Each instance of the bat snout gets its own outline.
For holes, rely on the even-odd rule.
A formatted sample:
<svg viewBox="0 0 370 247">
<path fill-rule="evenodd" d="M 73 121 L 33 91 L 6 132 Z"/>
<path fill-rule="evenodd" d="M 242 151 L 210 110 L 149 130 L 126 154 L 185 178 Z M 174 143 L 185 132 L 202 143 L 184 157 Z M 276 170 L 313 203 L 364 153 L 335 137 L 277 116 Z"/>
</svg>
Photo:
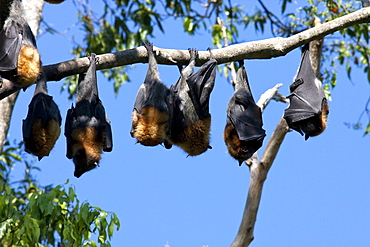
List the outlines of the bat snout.
<svg viewBox="0 0 370 247">
<path fill-rule="evenodd" d="M 99 159 L 91 157 L 92 156 L 87 155 L 86 151 L 83 149 L 79 149 L 81 150 L 78 150 L 73 158 L 73 161 L 75 165 L 75 169 L 74 176 L 78 178 L 84 173 L 93 169 L 99 166 L 99 162 L 100 158 Z"/>
</svg>

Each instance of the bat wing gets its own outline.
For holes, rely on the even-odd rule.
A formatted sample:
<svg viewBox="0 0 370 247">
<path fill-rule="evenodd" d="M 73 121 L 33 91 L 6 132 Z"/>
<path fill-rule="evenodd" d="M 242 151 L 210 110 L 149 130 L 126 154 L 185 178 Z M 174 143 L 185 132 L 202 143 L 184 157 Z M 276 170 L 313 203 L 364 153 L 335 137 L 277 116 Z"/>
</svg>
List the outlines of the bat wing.
<svg viewBox="0 0 370 247">
<path fill-rule="evenodd" d="M 3 28 L 0 32 L 0 71 L 4 71 L 2 72 L 14 70 L 17 68 L 18 58 L 18 54 L 19 54 L 22 42 L 22 36 L 19 32 L 18 26 L 16 24 L 12 25 L 15 22 L 9 23 L 10 24 L 8 28 Z"/>
<path fill-rule="evenodd" d="M 213 89 L 215 81 L 216 73 L 215 69 L 218 62 L 214 59 L 209 60 L 209 61 L 202 65 L 200 69 L 195 73 L 189 77 L 186 81 L 189 87 L 189 95 L 193 103 L 198 115 L 200 119 L 206 118 L 209 114 L 209 103 L 210 95 Z"/>
<path fill-rule="evenodd" d="M 32 126 L 35 120 L 39 118 L 46 124 L 51 119 L 55 120 L 61 126 L 61 117 L 59 109 L 55 102 L 53 100 L 52 96 L 41 93 L 34 95 L 29 106 L 29 110 L 26 118 L 23 122 L 23 134 L 24 138 L 28 138 L 31 136 Z"/>
<path fill-rule="evenodd" d="M 139 89 L 137 94 L 134 106 L 134 109 L 139 113 L 141 113 L 141 111 L 145 103 L 146 99 L 146 85 L 144 84 L 142 84 Z"/>
<path fill-rule="evenodd" d="M 291 94 L 287 97 L 290 99 L 290 103 L 289 107 L 285 110 L 284 117 L 287 121 L 289 125 L 296 122 L 307 119 L 311 117 L 321 115 L 322 102 L 325 97 L 324 92 L 322 88 L 321 83 L 316 77 L 311 64 L 310 55 L 307 44 L 303 49 L 302 57 L 300 66 L 295 80 L 290 87 Z"/>
<path fill-rule="evenodd" d="M 238 90 L 234 95 L 229 104 L 228 119 L 234 126 L 240 140 L 245 141 L 256 140 L 261 138 L 261 143 L 266 134 L 264 129 L 262 127 L 263 123 L 262 120 L 262 116 L 260 108 L 255 104 L 253 98 L 251 98 L 249 94 L 242 90 Z"/>
<path fill-rule="evenodd" d="M 102 136 L 103 142 L 103 151 L 107 152 L 111 152 L 113 147 L 112 135 L 112 131 L 110 122 L 107 116 L 103 105 L 99 98 L 98 101 L 95 107 L 95 115 L 98 121 L 98 127 L 100 130 Z"/>
<path fill-rule="evenodd" d="M 67 143 L 67 149 L 66 156 L 68 159 L 72 159 L 73 157 L 72 147 L 73 145 L 71 136 L 72 134 L 73 128 L 73 124 L 76 118 L 75 117 L 75 109 L 73 105 L 72 105 L 71 109 L 68 109 L 65 122 L 65 129 L 64 134 L 67 138 L 66 137 Z"/>
</svg>

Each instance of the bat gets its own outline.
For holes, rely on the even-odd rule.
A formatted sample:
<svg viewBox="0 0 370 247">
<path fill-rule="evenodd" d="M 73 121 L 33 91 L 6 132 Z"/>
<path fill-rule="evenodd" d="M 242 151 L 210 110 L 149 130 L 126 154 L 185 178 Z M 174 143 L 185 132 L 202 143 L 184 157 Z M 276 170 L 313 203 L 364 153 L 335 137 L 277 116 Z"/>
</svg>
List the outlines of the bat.
<svg viewBox="0 0 370 247">
<path fill-rule="evenodd" d="M 37 49 L 35 38 L 27 22 L 24 18 L 24 14 L 22 4 L 19 0 L 14 0 L 10 8 L 9 15 L 5 21 L 0 33 L 0 82 L 4 77 L 20 87 L 25 88 L 35 83 L 39 77 L 41 70 L 41 66 L 40 55 Z"/>
<path fill-rule="evenodd" d="M 113 147 L 112 132 L 110 121 L 108 119 L 103 105 L 98 95 L 98 91 L 96 75 L 96 64 L 98 60 L 94 53 L 88 55 L 90 62 L 86 75 L 80 73 L 76 97 L 76 107 L 72 106 L 67 112 L 65 127 L 65 134 L 67 141 L 67 150 L 66 157 L 69 159 L 73 159 L 75 166 L 74 176 L 78 178 L 84 173 L 93 169 L 99 165 L 102 151 L 111 152 Z"/>
<path fill-rule="evenodd" d="M 180 70 L 181 76 L 175 85 L 171 86 L 171 89 L 174 93 L 174 107 L 170 141 L 181 148 L 190 156 L 195 156 L 201 154 L 211 147 L 209 144 L 211 117 L 209 110 L 209 105 L 210 95 L 213 89 L 215 81 L 215 70 L 217 62 L 212 56 L 210 49 L 210 60 L 205 63 L 201 67 L 196 73 L 192 74 L 195 64 L 195 60 L 198 54 L 198 52 L 194 49 L 189 49 L 190 57 L 189 63 L 184 69 Z"/>
<path fill-rule="evenodd" d="M 265 131 L 262 127 L 263 125 L 262 116 L 260 107 L 256 105 L 252 94 L 243 60 L 239 61 L 239 67 L 236 80 L 234 87 L 234 93 L 228 103 L 226 124 L 223 137 L 229 153 L 234 159 L 238 160 L 240 166 L 245 160 L 250 158 L 262 145 L 265 137 L 266 136 Z"/>
<path fill-rule="evenodd" d="M 28 107 L 29 108 L 27 116 L 22 125 L 23 138 L 25 145 L 25 151 L 36 156 L 37 156 L 40 161 L 44 156 L 48 156 L 60 134 L 61 118 L 59 109 L 56 103 L 54 102 L 53 97 L 48 95 L 46 83 L 46 77 L 42 74 L 38 82 L 32 99 Z"/>
<path fill-rule="evenodd" d="M 297 131 L 302 135 L 305 134 L 305 141 L 310 137 L 319 135 L 326 129 L 326 125 L 329 112 L 329 106 L 322 87 L 322 83 L 317 79 L 311 63 L 309 48 L 309 44 L 306 44 L 302 50 L 301 60 L 297 74 L 294 79 L 294 81 L 290 86 L 290 94 L 288 97 L 290 101 L 290 104 L 284 113 L 284 118 L 290 128 Z"/>
<path fill-rule="evenodd" d="M 157 62 L 154 53 L 152 43 L 144 42 L 143 45 L 147 50 L 148 54 L 148 61 L 149 67 L 144 82 L 140 87 L 137 94 L 132 115 L 132 127 L 130 133 L 133 138 L 136 138 L 138 143 L 147 146 L 155 146 L 164 143 L 166 148 L 170 148 L 171 144 L 167 141 L 171 132 L 171 128 L 173 96 L 172 92 L 162 83 L 159 77 Z"/>
</svg>

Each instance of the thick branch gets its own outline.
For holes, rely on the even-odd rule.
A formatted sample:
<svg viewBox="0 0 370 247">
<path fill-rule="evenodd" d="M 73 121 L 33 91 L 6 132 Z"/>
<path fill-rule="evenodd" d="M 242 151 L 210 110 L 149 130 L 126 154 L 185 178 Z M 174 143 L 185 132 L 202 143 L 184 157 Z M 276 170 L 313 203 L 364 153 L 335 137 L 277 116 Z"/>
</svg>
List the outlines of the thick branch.
<svg viewBox="0 0 370 247">
<path fill-rule="evenodd" d="M 253 162 L 250 167 L 250 182 L 246 205 L 244 210 L 243 217 L 238 233 L 235 239 L 231 245 L 231 247 L 241 247 L 248 246 L 252 241 L 254 237 L 253 233 L 262 192 L 264 182 L 267 176 L 267 174 L 274 160 L 282 142 L 284 139 L 285 135 L 289 129 L 285 120 L 282 117 L 270 138 L 260 162 Z"/>
<path fill-rule="evenodd" d="M 274 38 L 232 45 L 219 49 L 213 50 L 213 57 L 217 60 L 219 64 L 246 59 L 269 59 L 275 57 L 283 56 L 294 49 L 304 44 L 353 25 L 357 24 L 370 22 L 370 8 L 364 8 L 355 12 L 328 22 L 295 35 L 288 38 Z M 137 63 L 147 63 L 147 54 L 144 47 L 140 47 L 114 53 L 104 54 L 99 56 L 99 62 L 97 69 L 105 69 Z M 45 66 L 45 72 L 49 81 L 57 81 L 67 76 L 86 72 L 89 63 L 87 58 L 81 58 L 56 64 Z M 157 60 L 159 64 L 173 65 L 177 62 L 179 64 L 186 64 L 190 58 L 188 50 L 180 50 L 155 48 L 158 56 Z M 206 62 L 209 58 L 209 51 L 199 51 L 199 58 L 196 65 L 199 66 Z"/>
<path fill-rule="evenodd" d="M 213 57 L 217 60 L 219 64 L 246 59 L 269 59 L 275 57 L 283 56 L 294 49 L 304 44 L 350 26 L 357 24 L 370 22 L 370 8 L 364 8 L 355 12 L 307 30 L 288 38 L 274 38 L 231 45 L 220 49 L 213 50 Z M 147 52 L 143 46 L 136 48 L 118 52 L 99 55 L 99 63 L 96 68 L 99 70 L 137 63 L 147 63 Z M 90 61 L 86 58 L 80 58 L 51 65 L 44 66 L 43 69 L 49 81 L 58 81 L 68 76 L 86 72 Z M 179 64 L 186 64 L 190 58 L 188 50 L 161 49 L 156 47 L 157 59 L 158 63 L 170 65 Z M 204 63 L 209 60 L 209 51 L 199 51 L 199 56 L 196 62 L 196 66 L 200 66 Z M 0 100 L 18 89 L 12 89 L 11 93 L 8 89 L 0 88 Z"/>
</svg>

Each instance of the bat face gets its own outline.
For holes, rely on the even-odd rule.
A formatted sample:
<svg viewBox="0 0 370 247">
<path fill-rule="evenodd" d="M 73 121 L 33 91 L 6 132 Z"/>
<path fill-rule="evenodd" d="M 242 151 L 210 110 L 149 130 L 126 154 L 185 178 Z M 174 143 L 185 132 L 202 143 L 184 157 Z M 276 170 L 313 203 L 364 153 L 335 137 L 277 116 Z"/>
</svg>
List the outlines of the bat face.
<svg viewBox="0 0 370 247">
<path fill-rule="evenodd" d="M 71 135 L 74 142 L 72 146 L 72 153 L 73 161 L 75 165 L 75 170 L 74 175 L 78 178 L 84 173 L 93 169 L 97 167 L 101 159 L 101 155 L 103 147 L 103 142 L 100 137 L 100 133 L 98 131 L 95 127 L 81 127 L 73 130 Z"/>
<path fill-rule="evenodd" d="M 82 74 L 79 75 L 79 83 L 76 98 L 76 106 L 68 110 L 65 125 L 65 135 L 67 139 L 67 158 L 72 159 L 75 165 L 75 176 L 80 177 L 83 173 L 91 170 L 98 166 L 101 159 L 102 150 L 108 152 L 112 151 L 112 132 L 110 122 L 107 117 L 102 103 L 99 98 L 96 79 L 96 59 L 95 54 L 89 54 L 90 66 L 86 74 L 86 76 Z"/>
<path fill-rule="evenodd" d="M 226 124 L 223 137 L 229 153 L 233 158 L 239 161 L 239 166 L 244 161 L 250 158 L 261 146 L 266 135 L 265 131 L 262 127 L 263 124 L 261 110 L 255 103 L 250 88 L 246 72 L 242 61 L 240 61 L 240 67 L 237 73 L 237 79 L 235 83 L 235 91 L 228 104 Z"/>
<path fill-rule="evenodd" d="M 167 139 L 170 133 L 172 114 L 172 106 L 171 104 L 173 96 L 171 91 L 161 82 L 158 72 L 158 68 L 153 49 L 153 45 L 150 43 L 143 43 L 144 47 L 147 49 L 148 55 L 148 61 L 149 65 L 147 74 L 144 82 L 139 89 L 137 94 L 132 116 L 132 128 L 130 132 L 131 136 L 137 139 L 138 142 L 145 146 L 155 146 L 162 143 L 167 143 Z M 170 147 L 167 144 L 166 147 Z"/>
<path fill-rule="evenodd" d="M 46 81 L 39 80 L 36 91 L 29 106 L 28 114 L 22 125 L 24 144 L 25 142 L 25 151 L 36 156 L 41 160 L 44 156 L 48 156 L 60 134 L 61 116 L 58 107 L 51 96 L 47 95 L 46 86 Z M 42 87 L 46 88 L 42 92 L 38 92 Z"/>
<path fill-rule="evenodd" d="M 327 101 L 320 81 L 317 79 L 312 67 L 311 62 L 309 48 L 309 44 L 306 44 L 302 51 L 302 56 L 300 66 L 296 77 L 290 88 L 291 93 L 288 97 L 290 100 L 290 104 L 284 113 L 284 117 L 287 122 L 289 127 L 295 130 L 301 134 L 305 134 L 306 141 L 311 136 L 316 136 L 321 134 L 326 128 L 326 124 L 329 111 L 329 106 Z"/>
<path fill-rule="evenodd" d="M 217 63 L 216 59 L 212 59 L 205 64 L 195 73 L 191 75 L 194 69 L 196 56 L 199 54 L 195 49 L 189 49 L 190 56 L 191 58 L 188 66 L 181 71 L 181 76 L 177 83 L 170 88 L 174 93 L 175 97 L 174 104 L 174 115 L 172 123 L 171 136 L 171 142 L 181 148 L 190 156 L 195 156 L 200 154 L 211 148 L 209 144 L 211 117 L 209 113 L 209 104 L 210 94 L 213 90 L 215 79 L 215 68 Z"/>
<path fill-rule="evenodd" d="M 329 107 L 326 99 L 323 99 L 321 113 L 320 115 L 311 117 L 294 123 L 291 128 L 297 131 L 302 134 L 305 133 L 305 140 L 306 140 L 310 137 L 318 136 L 319 135 L 326 129 L 326 125 L 327 119 L 329 112 Z"/>
<path fill-rule="evenodd" d="M 262 146 L 264 138 L 264 136 L 261 136 L 255 139 L 248 141 L 240 140 L 239 136 L 233 124 L 227 124 L 224 131 L 224 140 L 227 146 L 228 151 L 231 156 L 235 159 L 238 160 L 240 166 L 245 160 L 246 160 L 252 157 L 253 154 Z"/>
<path fill-rule="evenodd" d="M 10 80 L 19 86 L 24 88 L 36 82 L 40 75 L 41 67 L 40 55 L 37 49 L 35 38 L 31 30 L 23 16 L 23 12 L 21 2 L 18 0 L 14 0 L 11 6 L 9 17 L 5 21 L 4 26 L 0 32 L 0 76 Z"/>
</svg>

